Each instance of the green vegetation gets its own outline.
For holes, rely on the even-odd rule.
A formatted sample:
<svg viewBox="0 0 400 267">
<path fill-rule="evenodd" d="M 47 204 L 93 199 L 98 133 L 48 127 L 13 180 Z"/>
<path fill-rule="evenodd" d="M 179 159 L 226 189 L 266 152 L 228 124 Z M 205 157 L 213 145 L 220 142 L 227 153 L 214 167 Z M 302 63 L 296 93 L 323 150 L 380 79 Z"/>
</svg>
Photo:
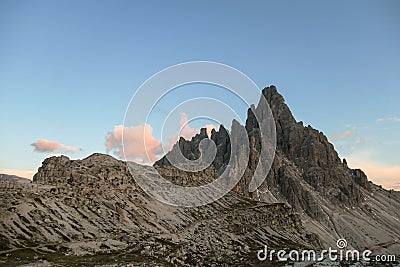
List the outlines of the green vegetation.
<svg viewBox="0 0 400 267">
<path fill-rule="evenodd" d="M 128 250 L 119 251 L 115 252 L 81 256 L 68 256 L 60 251 L 52 252 L 43 251 L 38 249 L 25 248 L 23 249 L 19 249 L 9 252 L 4 252 L 0 253 L 0 267 L 17 266 L 23 264 L 39 262 L 45 260 L 57 266 L 94 266 L 110 264 L 114 264 L 135 263 L 135 264 L 146 263 L 152 265 L 161 264 L 164 266 L 169 266 L 168 262 L 160 262 L 160 260 L 143 256 L 139 253 Z"/>
</svg>

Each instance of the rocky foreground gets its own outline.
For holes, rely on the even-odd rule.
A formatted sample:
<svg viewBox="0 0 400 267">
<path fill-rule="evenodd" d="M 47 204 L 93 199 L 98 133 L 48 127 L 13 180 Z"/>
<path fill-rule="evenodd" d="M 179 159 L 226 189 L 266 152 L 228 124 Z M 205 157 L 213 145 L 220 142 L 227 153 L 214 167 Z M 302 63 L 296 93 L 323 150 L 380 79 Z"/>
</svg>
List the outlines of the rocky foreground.
<svg viewBox="0 0 400 267">
<path fill-rule="evenodd" d="M 182 208 L 169 206 L 150 198 L 138 188 L 124 163 L 106 155 L 94 154 L 86 159 L 72 161 L 63 156 L 45 159 L 32 184 L 1 183 L 1 197 L 0 260 L 7 266 L 44 259 L 53 263 L 70 266 L 93 262 L 99 264 L 123 263 L 127 262 L 166 266 L 173 265 L 191 266 L 196 265 L 257 263 L 256 251 L 267 244 L 276 248 L 308 248 L 320 246 L 318 238 L 304 229 L 299 216 L 289 207 L 283 203 L 271 204 L 256 201 L 233 192 L 216 202 L 209 205 L 196 208 Z M 136 165 L 138 175 L 150 175 L 153 171 L 148 167 Z"/>
<path fill-rule="evenodd" d="M 349 247 L 361 250 L 368 248 L 375 254 L 386 253 L 400 255 L 400 197 L 398 192 L 386 190 L 370 182 L 361 170 L 350 169 L 344 161 L 340 159 L 324 134 L 295 120 L 281 96 L 272 85 L 262 91 L 271 108 L 276 122 L 277 136 L 277 149 L 272 167 L 265 181 L 256 191 L 251 193 L 247 189 L 260 154 L 258 126 L 254 119 L 254 115 L 250 109 L 245 127 L 250 141 L 250 157 L 245 174 L 234 189 L 218 201 L 201 207 L 189 208 L 169 206 L 150 197 L 137 186 L 135 176 L 153 177 L 155 170 L 147 166 L 133 164 L 133 173 L 129 172 L 126 163 L 107 155 L 94 154 L 82 160 L 71 160 L 64 156 L 47 158 L 39 169 L 32 183 L 0 182 L 0 266 L 80 266 L 191 266 L 284 266 L 275 260 L 260 262 L 257 258 L 257 251 L 267 245 L 269 249 L 281 249 L 290 250 L 336 248 L 336 241 L 340 238 L 346 238 Z M 214 179 L 226 168 L 230 152 L 228 131 L 222 126 L 209 137 L 204 130 L 190 140 L 181 139 L 174 149 L 179 148 L 188 159 L 195 159 L 199 157 L 198 145 L 202 139 L 209 138 L 217 144 L 217 156 L 211 166 L 196 174 L 184 172 L 170 165 L 167 159 L 163 158 L 154 165 L 166 179 L 178 184 L 191 185 L 203 184 Z M 256 107 L 255 112 L 263 113 Z"/>
</svg>

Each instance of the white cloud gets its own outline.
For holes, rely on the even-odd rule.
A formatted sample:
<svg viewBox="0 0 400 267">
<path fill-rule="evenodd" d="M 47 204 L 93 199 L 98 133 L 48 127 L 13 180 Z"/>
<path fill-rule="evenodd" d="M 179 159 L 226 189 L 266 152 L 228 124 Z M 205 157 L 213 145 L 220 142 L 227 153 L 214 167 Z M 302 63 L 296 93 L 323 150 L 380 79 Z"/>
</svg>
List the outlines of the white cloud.
<svg viewBox="0 0 400 267">
<path fill-rule="evenodd" d="M 377 119 L 378 122 L 382 122 L 386 121 L 391 122 L 400 122 L 400 117 L 390 117 L 388 118 L 381 118 Z"/>
</svg>

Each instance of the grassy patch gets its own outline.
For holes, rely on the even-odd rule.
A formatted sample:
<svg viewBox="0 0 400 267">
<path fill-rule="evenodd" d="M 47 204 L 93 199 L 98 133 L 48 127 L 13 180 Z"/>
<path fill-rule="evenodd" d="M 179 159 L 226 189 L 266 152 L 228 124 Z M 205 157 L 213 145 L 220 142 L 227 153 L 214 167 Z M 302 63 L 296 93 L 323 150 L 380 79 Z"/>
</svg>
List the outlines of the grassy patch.
<svg viewBox="0 0 400 267">
<path fill-rule="evenodd" d="M 41 260 L 46 260 L 51 263 L 61 266 L 92 266 L 108 264 L 141 263 L 146 263 L 152 265 L 156 264 L 169 265 L 165 262 L 154 258 L 145 257 L 138 253 L 127 252 L 127 250 L 115 252 L 81 256 L 67 256 L 60 252 L 52 252 L 48 253 L 35 250 L 28 248 L 19 249 L 6 253 L 0 253 L 0 266 L 15 266 L 23 264 L 38 262 Z"/>
</svg>

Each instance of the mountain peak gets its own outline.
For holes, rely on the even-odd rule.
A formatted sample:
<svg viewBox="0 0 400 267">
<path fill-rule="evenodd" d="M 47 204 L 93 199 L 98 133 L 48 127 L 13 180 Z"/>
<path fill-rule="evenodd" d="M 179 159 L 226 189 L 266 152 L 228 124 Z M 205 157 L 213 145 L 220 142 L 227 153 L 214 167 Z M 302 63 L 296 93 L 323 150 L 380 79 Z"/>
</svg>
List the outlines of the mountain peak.
<svg viewBox="0 0 400 267">
<path fill-rule="evenodd" d="M 266 87 L 262 90 L 262 95 L 264 96 L 268 103 L 275 119 L 276 120 L 282 120 L 285 124 L 290 123 L 295 123 L 296 121 L 291 112 L 290 109 L 285 102 L 285 100 L 283 96 L 278 92 L 277 88 L 273 85 Z"/>
<path fill-rule="evenodd" d="M 370 185 L 365 174 L 361 171 L 352 170 L 343 164 L 333 146 L 324 134 L 310 126 L 304 127 L 302 122 L 296 121 L 284 99 L 275 86 L 272 85 L 263 89 L 261 97 L 265 98 L 271 109 L 276 124 L 276 145 L 277 153 L 270 172 L 262 187 L 270 188 L 275 199 L 282 199 L 282 195 L 285 201 L 299 210 L 307 210 L 311 216 L 320 217 L 318 208 L 310 208 L 311 203 L 316 202 L 303 184 L 307 184 L 323 195 L 333 204 L 343 206 L 358 205 L 362 204 L 362 197 L 361 188 L 369 190 Z M 269 116 L 263 116 L 264 111 L 259 101 L 257 108 L 253 106 L 248 109 L 248 116 L 246 122 L 246 128 L 249 138 L 250 154 L 248 164 L 248 170 L 237 186 L 236 190 L 247 196 L 256 197 L 245 188 L 250 184 L 252 174 L 256 168 L 261 149 L 261 138 L 258 121 L 252 110 L 259 114 L 258 118 L 265 119 Z M 211 138 L 217 148 L 217 153 L 212 165 L 219 174 L 229 163 L 231 148 L 231 140 L 224 127 L 220 126 L 219 131 L 212 130 Z M 197 159 L 200 154 L 198 145 L 202 139 L 207 137 L 204 129 L 190 141 L 180 140 L 180 145 L 173 148 L 181 150 L 183 155 L 190 160 Z M 170 165 L 167 159 L 164 157 L 154 164 L 160 167 Z M 232 124 L 231 135 L 235 130 Z M 303 195 L 310 195 L 306 200 Z M 271 195 L 267 198 L 271 201 Z"/>
<path fill-rule="evenodd" d="M 282 96 L 278 93 L 278 91 L 275 85 L 271 85 L 266 87 L 262 90 L 262 92 L 264 95 L 269 94 L 274 95 L 278 95 Z"/>
</svg>

